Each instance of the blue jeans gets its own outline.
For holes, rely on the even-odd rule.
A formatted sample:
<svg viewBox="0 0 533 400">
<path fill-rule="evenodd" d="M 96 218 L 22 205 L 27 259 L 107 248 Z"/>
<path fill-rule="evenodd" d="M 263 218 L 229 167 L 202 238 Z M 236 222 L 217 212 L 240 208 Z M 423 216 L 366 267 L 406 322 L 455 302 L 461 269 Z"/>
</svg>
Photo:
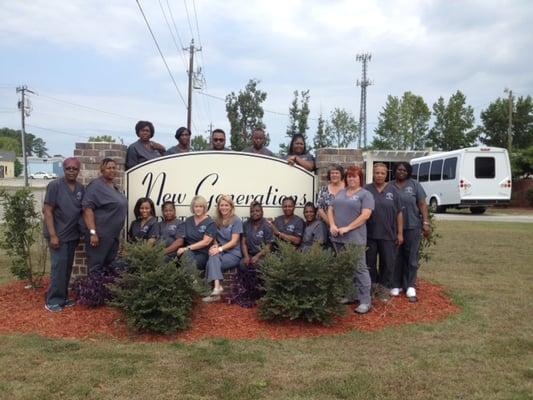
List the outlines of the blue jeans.
<svg viewBox="0 0 533 400">
<path fill-rule="evenodd" d="M 242 257 L 229 253 L 222 253 L 214 256 L 210 256 L 207 263 L 207 271 L 206 276 L 207 282 L 211 282 L 215 280 L 223 280 L 223 276 L 222 272 L 229 269 L 238 267 Z"/>
<path fill-rule="evenodd" d="M 57 250 L 50 247 L 51 263 L 51 280 L 49 288 L 46 295 L 46 303 L 49 305 L 58 305 L 63 306 L 68 299 L 68 287 L 70 280 L 74 258 L 76 248 L 79 242 L 79 239 L 65 242 L 60 242 L 60 246 Z"/>
</svg>

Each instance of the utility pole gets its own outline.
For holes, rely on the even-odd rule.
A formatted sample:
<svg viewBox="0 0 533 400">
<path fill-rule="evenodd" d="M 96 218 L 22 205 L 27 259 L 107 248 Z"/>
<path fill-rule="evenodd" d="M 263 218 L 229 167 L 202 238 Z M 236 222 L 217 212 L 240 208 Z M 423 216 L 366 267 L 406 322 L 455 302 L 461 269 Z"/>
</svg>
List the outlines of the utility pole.
<svg viewBox="0 0 533 400">
<path fill-rule="evenodd" d="M 356 61 L 362 62 L 362 77 L 360 81 L 358 79 L 356 85 L 361 87 L 361 95 L 360 110 L 359 127 L 358 148 L 361 148 L 362 140 L 363 138 L 364 142 L 364 147 L 367 148 L 367 119 L 366 100 L 367 86 L 373 85 L 373 82 L 367 79 L 367 64 L 371 59 L 372 56 L 371 53 L 361 53 L 356 55 Z"/>
<path fill-rule="evenodd" d="M 184 51 L 189 51 L 189 59 L 188 82 L 188 95 L 187 118 L 187 128 L 191 133 L 192 115 L 192 92 L 193 88 L 194 68 L 194 55 L 195 51 L 202 51 L 201 47 L 199 48 L 195 48 L 194 43 L 194 39 L 191 39 L 191 45 L 187 48 L 183 48 Z"/>
<path fill-rule="evenodd" d="M 512 90 L 505 89 L 505 92 L 508 92 L 508 130 L 507 128 L 508 150 L 509 156 L 511 155 L 512 147 L 512 125 L 513 103 Z"/>
<path fill-rule="evenodd" d="M 30 115 L 30 109 L 26 107 L 26 102 L 25 93 L 28 92 L 33 94 L 34 92 L 28 89 L 27 86 L 24 85 L 17 87 L 16 92 L 21 94 L 21 100 L 19 101 L 18 106 L 21 111 L 21 139 L 23 158 L 24 184 L 26 188 L 28 185 L 28 175 L 27 162 L 25 130 L 25 117 Z"/>
</svg>

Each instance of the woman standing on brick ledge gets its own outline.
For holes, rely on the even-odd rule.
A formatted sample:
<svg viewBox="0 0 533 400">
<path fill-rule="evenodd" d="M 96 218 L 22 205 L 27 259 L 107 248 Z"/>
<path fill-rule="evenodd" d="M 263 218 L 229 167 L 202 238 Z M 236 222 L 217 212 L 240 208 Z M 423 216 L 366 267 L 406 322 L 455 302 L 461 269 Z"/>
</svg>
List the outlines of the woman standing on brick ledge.
<svg viewBox="0 0 533 400">
<path fill-rule="evenodd" d="M 130 145 L 127 150 L 126 161 L 126 169 L 130 169 L 138 164 L 142 163 L 151 159 L 157 158 L 165 154 L 165 147 L 151 140 L 155 134 L 155 129 L 152 123 L 148 121 L 138 121 L 135 127 L 135 130 L 139 140 Z"/>
<path fill-rule="evenodd" d="M 83 218 L 86 228 L 85 233 L 85 246 L 89 273 L 102 269 L 113 261 L 117 254 L 119 246 L 119 237 L 125 221 L 128 205 L 126 198 L 114 184 L 114 180 L 117 175 L 117 164 L 113 159 L 105 158 L 101 165 L 101 176 L 93 181 L 88 185 L 82 202 Z"/>
</svg>

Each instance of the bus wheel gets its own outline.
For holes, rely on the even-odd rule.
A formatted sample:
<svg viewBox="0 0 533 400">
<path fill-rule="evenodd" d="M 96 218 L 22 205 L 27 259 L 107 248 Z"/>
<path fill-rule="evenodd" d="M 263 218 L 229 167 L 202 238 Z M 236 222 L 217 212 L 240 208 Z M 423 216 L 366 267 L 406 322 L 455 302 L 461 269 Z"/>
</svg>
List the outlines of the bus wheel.
<svg viewBox="0 0 533 400">
<path fill-rule="evenodd" d="M 481 214 L 485 213 L 486 209 L 486 207 L 470 207 L 470 210 L 472 214 Z"/>
<path fill-rule="evenodd" d="M 430 201 L 429 206 L 429 210 L 433 213 L 438 213 L 443 212 L 442 209 L 442 207 L 438 206 L 438 202 L 437 202 L 436 198 L 431 198 Z"/>
</svg>

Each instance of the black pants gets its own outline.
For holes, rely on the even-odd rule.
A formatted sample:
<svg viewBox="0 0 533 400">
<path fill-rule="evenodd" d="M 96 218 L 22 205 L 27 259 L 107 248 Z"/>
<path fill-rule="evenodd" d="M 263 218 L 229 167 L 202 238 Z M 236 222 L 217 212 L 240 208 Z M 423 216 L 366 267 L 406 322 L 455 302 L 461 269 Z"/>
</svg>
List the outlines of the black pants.
<svg viewBox="0 0 533 400">
<path fill-rule="evenodd" d="M 368 238 L 367 241 L 366 260 L 369 270 L 372 284 L 379 284 L 387 288 L 392 288 L 397 250 L 394 241 L 390 240 Z M 378 266 L 378 255 L 379 257 L 379 269 Z"/>
<path fill-rule="evenodd" d="M 102 270 L 113 262 L 118 254 L 119 244 L 119 238 L 107 238 L 101 237 L 99 241 L 99 246 L 93 248 L 90 243 L 90 235 L 86 234 L 85 237 L 85 249 L 87 256 L 88 273 Z"/>
<path fill-rule="evenodd" d="M 394 273 L 393 288 L 402 288 L 405 290 L 410 287 L 415 287 L 417 277 L 417 273 L 419 265 L 419 252 L 421 237 L 422 237 L 420 229 L 408 229 L 404 231 L 404 244 L 400 246 L 396 260 Z"/>
</svg>

